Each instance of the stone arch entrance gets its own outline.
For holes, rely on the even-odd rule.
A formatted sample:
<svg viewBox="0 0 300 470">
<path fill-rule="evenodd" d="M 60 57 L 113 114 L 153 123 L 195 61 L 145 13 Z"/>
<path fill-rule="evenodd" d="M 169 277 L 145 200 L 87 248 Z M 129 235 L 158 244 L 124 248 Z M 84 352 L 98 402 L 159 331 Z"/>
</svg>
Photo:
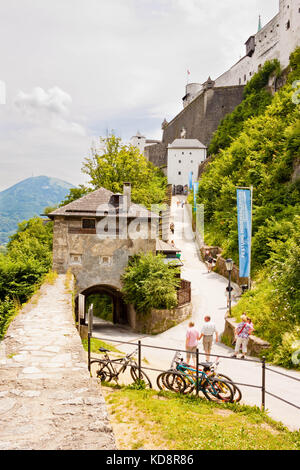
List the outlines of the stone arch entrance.
<svg viewBox="0 0 300 470">
<path fill-rule="evenodd" d="M 87 298 L 89 296 L 93 294 L 105 294 L 109 296 L 112 300 L 113 306 L 113 324 L 128 324 L 127 307 L 123 299 L 122 293 L 115 287 L 110 285 L 100 284 L 102 285 L 97 285 L 91 286 L 87 288 L 80 292 L 83 295 Z"/>
</svg>

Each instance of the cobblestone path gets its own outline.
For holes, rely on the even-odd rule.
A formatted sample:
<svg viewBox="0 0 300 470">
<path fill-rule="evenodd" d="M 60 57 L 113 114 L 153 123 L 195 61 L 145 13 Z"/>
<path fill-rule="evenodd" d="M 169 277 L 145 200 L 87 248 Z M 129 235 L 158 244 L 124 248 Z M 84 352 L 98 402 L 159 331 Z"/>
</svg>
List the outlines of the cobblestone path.
<svg viewBox="0 0 300 470">
<path fill-rule="evenodd" d="M 115 441 L 100 385 L 90 378 L 81 342 L 72 317 L 71 295 L 67 291 L 65 285 L 65 276 L 59 275 L 54 285 L 44 284 L 37 295 L 33 299 L 21 312 L 10 325 L 5 338 L 0 344 L 0 449 L 15 450 L 64 450 L 89 449 L 94 450 L 115 449 Z"/>
</svg>

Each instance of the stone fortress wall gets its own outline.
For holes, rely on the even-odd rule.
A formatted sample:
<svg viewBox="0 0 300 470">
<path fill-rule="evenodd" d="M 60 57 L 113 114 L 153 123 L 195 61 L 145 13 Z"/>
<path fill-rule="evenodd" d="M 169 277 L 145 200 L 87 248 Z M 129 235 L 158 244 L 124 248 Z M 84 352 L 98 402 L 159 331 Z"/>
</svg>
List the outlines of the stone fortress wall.
<svg viewBox="0 0 300 470">
<path fill-rule="evenodd" d="M 279 0 L 279 13 L 254 35 L 250 37 L 246 43 L 246 55 L 228 70 L 215 80 L 215 86 L 237 85 L 246 84 L 267 60 L 278 59 L 283 68 L 288 67 L 290 53 L 299 45 L 300 31 L 300 0 Z"/>
<path fill-rule="evenodd" d="M 234 109 L 243 100 L 243 86 L 227 87 L 211 88 L 203 91 L 170 122 L 165 126 L 161 143 L 145 147 L 145 156 L 156 166 L 162 167 L 167 165 L 167 146 L 180 136 L 182 128 L 186 128 L 186 139 L 198 139 L 207 147 L 221 120 L 229 113 L 231 113 Z"/>
<path fill-rule="evenodd" d="M 246 41 L 246 55 L 213 82 L 210 78 L 205 84 L 191 83 L 186 86 L 186 93 L 183 102 L 184 109 L 168 123 L 165 119 L 162 127 L 163 131 L 162 142 L 155 145 L 146 146 L 144 152 L 149 161 L 160 167 L 167 167 L 167 146 L 180 136 L 182 128 L 186 128 L 186 138 L 199 140 L 208 147 L 213 134 L 217 129 L 221 121 L 227 114 L 232 112 L 243 99 L 243 90 L 245 85 L 267 60 L 278 59 L 284 69 L 288 65 L 291 52 L 300 44 L 300 0 L 279 0 L 279 13 L 261 29 Z"/>
</svg>

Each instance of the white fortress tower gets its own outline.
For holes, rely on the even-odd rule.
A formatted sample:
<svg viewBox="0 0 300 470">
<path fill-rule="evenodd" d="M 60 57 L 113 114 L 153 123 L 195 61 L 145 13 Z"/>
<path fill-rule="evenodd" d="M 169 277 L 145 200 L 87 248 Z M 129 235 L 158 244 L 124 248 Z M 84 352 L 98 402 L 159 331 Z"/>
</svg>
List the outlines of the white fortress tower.
<svg viewBox="0 0 300 470">
<path fill-rule="evenodd" d="M 146 142 L 146 137 L 144 136 L 138 131 L 135 136 L 132 136 L 130 140 L 130 144 L 140 150 L 140 153 L 144 153 L 145 146 Z"/>
<path fill-rule="evenodd" d="M 199 165 L 206 159 L 207 149 L 198 139 L 186 139 L 186 130 L 182 129 L 180 139 L 175 139 L 172 143 L 168 145 L 167 156 L 167 172 L 168 184 L 185 187 L 184 186 L 189 184 L 189 176 L 192 172 L 192 183 L 196 182 L 198 179 L 198 173 Z"/>
<path fill-rule="evenodd" d="M 264 64 L 268 60 L 278 59 L 283 68 L 287 67 L 289 63 L 289 57 L 296 47 L 300 45 L 300 0 L 279 0 L 279 13 L 263 27 L 261 28 L 259 23 L 259 29 L 257 33 L 249 37 L 245 44 L 246 48 L 246 55 L 228 70 L 215 80 L 215 86 L 241 85 L 245 85 L 252 77 Z"/>
</svg>

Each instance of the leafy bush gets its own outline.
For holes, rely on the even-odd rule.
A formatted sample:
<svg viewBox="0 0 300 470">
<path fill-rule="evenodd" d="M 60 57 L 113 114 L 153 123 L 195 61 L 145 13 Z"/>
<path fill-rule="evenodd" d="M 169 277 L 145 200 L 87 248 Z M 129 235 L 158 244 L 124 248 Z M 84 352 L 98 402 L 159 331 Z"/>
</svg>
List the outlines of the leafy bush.
<svg viewBox="0 0 300 470">
<path fill-rule="evenodd" d="M 87 311 L 90 305 L 93 304 L 93 313 L 96 317 L 101 318 L 107 321 L 113 322 L 113 305 L 111 297 L 107 295 L 103 294 L 96 294 L 88 296 L 88 297 L 86 301 L 86 311 Z"/>
<path fill-rule="evenodd" d="M 151 308 L 164 309 L 169 309 L 174 308 L 177 304 L 177 296 L 176 289 L 180 284 L 180 280 L 176 277 L 179 273 L 179 269 L 173 266 L 164 263 L 164 255 L 155 255 L 150 252 L 136 256 L 131 260 L 122 278 L 123 284 L 123 292 L 125 296 L 125 301 L 134 305 L 138 313 L 147 313 Z"/>
<path fill-rule="evenodd" d="M 257 116 L 263 113 L 265 109 L 272 101 L 272 96 L 265 88 L 268 83 L 270 76 L 275 73 L 277 76 L 280 72 L 280 63 L 276 60 L 271 61 L 267 61 L 262 68 L 248 83 L 245 87 L 244 92 L 244 99 L 241 104 L 236 107 L 234 111 L 226 116 L 221 122 L 217 130 L 212 137 L 208 151 L 209 154 L 216 154 L 222 149 L 227 148 L 240 133 L 243 129 L 245 121 L 254 116 Z"/>
<path fill-rule="evenodd" d="M 300 316 L 300 292 L 299 241 L 300 181 L 292 177 L 295 163 L 299 160 L 300 136 L 300 108 L 292 99 L 295 90 L 292 86 L 293 81 L 300 78 L 300 47 L 291 55 L 290 70 L 286 85 L 270 98 L 270 103 L 248 119 L 246 111 L 248 105 L 244 103 L 244 114 L 238 109 L 227 118 L 227 134 L 236 136 L 228 147 L 223 140 L 225 149 L 220 151 L 207 167 L 199 183 L 198 202 L 205 205 L 205 242 L 223 247 L 223 257 L 231 257 L 238 264 L 238 244 L 236 194 L 236 186 L 254 186 L 253 207 L 252 275 L 255 279 L 256 288 L 244 296 L 234 310 L 237 317 L 245 310 L 253 318 L 257 334 L 271 343 L 269 359 L 286 366 L 293 367 L 291 358 L 293 338 L 299 338 Z M 277 65 L 267 63 L 260 73 L 254 77 L 245 88 L 245 101 L 262 92 L 270 73 L 278 73 Z M 236 117 L 241 116 L 241 131 L 236 135 Z M 223 122 L 216 134 L 221 138 L 225 128 Z"/>
<path fill-rule="evenodd" d="M 10 322 L 16 312 L 16 305 L 14 301 L 7 296 L 4 300 L 0 300 L 0 339 L 3 337 Z"/>
<path fill-rule="evenodd" d="M 11 238 L 5 253 L 0 255 L 0 339 L 3 336 L 11 318 L 17 312 L 16 304 L 26 302 L 40 284 L 51 267 L 52 259 L 52 222 L 44 224 L 42 220 L 37 217 L 21 223 L 18 230 Z"/>
</svg>

